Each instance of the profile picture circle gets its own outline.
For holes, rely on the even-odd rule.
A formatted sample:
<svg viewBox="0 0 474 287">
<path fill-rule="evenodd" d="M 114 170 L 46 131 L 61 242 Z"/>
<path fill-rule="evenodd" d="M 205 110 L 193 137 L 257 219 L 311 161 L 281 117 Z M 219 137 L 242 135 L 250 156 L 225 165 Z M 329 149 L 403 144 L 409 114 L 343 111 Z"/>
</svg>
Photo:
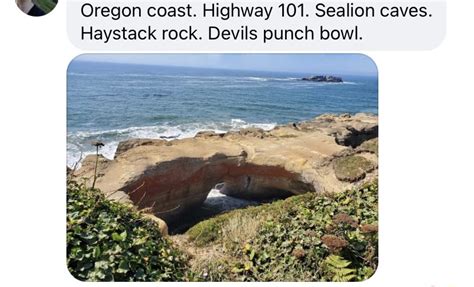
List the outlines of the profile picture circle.
<svg viewBox="0 0 474 287">
<path fill-rule="evenodd" d="M 49 13 L 56 7 L 58 0 L 15 0 L 18 7 L 21 11 L 30 16 L 32 16 L 37 17 L 46 15 Z"/>
</svg>

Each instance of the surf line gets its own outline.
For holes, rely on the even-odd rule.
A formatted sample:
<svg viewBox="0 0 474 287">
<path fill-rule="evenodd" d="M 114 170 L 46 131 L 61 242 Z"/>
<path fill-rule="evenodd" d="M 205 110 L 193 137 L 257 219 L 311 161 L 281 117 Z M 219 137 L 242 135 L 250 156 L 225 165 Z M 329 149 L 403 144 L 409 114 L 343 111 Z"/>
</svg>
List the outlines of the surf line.
<svg viewBox="0 0 474 287">
<path fill-rule="evenodd" d="M 224 21 L 228 20 L 232 18 L 241 18 L 250 17 L 263 18 L 264 20 L 268 20 L 272 13 L 273 7 L 271 6 L 268 7 L 264 6 L 241 6 L 231 3 L 230 5 L 222 6 L 218 3 L 213 3 L 211 4 L 207 3 L 203 3 L 203 17 L 212 17 L 219 18 Z"/>
</svg>

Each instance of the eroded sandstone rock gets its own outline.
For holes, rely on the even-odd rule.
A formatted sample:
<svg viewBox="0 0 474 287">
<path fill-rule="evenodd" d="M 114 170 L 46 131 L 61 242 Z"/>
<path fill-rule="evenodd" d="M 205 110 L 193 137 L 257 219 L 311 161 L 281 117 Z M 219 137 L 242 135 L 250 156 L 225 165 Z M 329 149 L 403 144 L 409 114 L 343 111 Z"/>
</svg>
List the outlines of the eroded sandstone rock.
<svg viewBox="0 0 474 287">
<path fill-rule="evenodd" d="M 132 139 L 120 142 L 115 153 L 115 158 L 116 158 L 125 152 L 135 147 L 142 146 L 150 146 L 152 145 L 157 146 L 166 145 L 166 140 L 160 139 Z"/>
<path fill-rule="evenodd" d="M 148 214 L 147 213 L 143 214 L 144 217 L 149 219 L 157 224 L 162 235 L 166 236 L 167 234 L 168 236 L 168 226 L 166 222 L 160 218 L 152 214 Z"/>
<path fill-rule="evenodd" d="M 357 152 L 352 146 L 357 146 L 361 143 L 377 136 L 377 116 L 362 114 L 352 115 L 323 115 L 312 120 L 280 126 L 270 131 L 258 129 L 245 129 L 224 134 L 217 134 L 213 132 L 201 132 L 194 138 L 167 141 L 144 139 L 130 140 L 120 144 L 114 161 L 100 157 L 96 186 L 107 195 L 120 191 L 128 195 L 129 199 L 140 208 L 150 208 L 161 218 L 166 220 L 186 210 L 202 203 L 206 198 L 210 190 L 218 184 L 222 185 L 222 192 L 232 196 L 255 199 L 308 192 L 338 192 L 358 184 L 359 178 L 347 182 L 337 178 L 331 162 L 342 155 L 350 155 Z M 80 170 L 74 173 L 76 177 L 92 178 L 95 156 L 85 158 Z M 368 161 L 378 160 L 375 156 Z M 367 169 L 365 173 L 376 172 Z"/>
</svg>

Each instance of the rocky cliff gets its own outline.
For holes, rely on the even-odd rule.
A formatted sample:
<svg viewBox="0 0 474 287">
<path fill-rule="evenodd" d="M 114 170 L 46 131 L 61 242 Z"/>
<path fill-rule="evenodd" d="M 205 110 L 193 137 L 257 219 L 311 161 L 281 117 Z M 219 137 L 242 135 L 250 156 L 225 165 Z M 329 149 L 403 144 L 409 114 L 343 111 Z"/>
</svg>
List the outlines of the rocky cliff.
<svg viewBox="0 0 474 287">
<path fill-rule="evenodd" d="M 217 184 L 221 184 L 223 193 L 238 197 L 254 199 L 309 192 L 339 192 L 377 175 L 377 156 L 378 118 L 372 115 L 362 114 L 344 115 L 323 115 L 309 121 L 280 126 L 269 131 L 253 128 L 222 134 L 211 132 L 200 132 L 193 138 L 169 141 L 157 139 L 137 139 L 121 142 L 112 161 L 100 156 L 96 186 L 112 199 L 123 201 L 131 201 L 141 208 L 151 208 L 157 216 L 167 219 L 187 209 L 200 204 L 205 200 L 210 190 Z M 90 184 L 94 174 L 95 156 L 88 156 L 84 160 L 80 169 L 74 172 L 74 177 L 84 179 Z"/>
</svg>

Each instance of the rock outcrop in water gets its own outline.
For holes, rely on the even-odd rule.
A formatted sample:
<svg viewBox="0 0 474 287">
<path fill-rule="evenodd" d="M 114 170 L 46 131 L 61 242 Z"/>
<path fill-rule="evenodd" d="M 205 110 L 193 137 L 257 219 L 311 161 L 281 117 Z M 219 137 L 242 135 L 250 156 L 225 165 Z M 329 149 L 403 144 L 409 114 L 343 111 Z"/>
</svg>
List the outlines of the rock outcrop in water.
<svg viewBox="0 0 474 287">
<path fill-rule="evenodd" d="M 377 175 L 377 153 L 378 117 L 371 115 L 363 114 L 323 115 L 309 121 L 280 126 L 268 131 L 252 128 L 220 134 L 212 132 L 200 132 L 193 138 L 167 141 L 159 139 L 137 139 L 120 142 L 114 160 L 110 160 L 100 157 L 96 187 L 115 200 L 132 202 L 141 208 L 151 208 L 157 216 L 166 220 L 183 211 L 201 204 L 206 198 L 210 190 L 218 184 L 223 183 L 221 192 L 237 197 L 253 199 L 262 199 L 271 197 L 309 192 L 337 192 L 350 188 L 364 180 Z M 84 178 L 91 184 L 94 173 L 95 156 L 91 155 L 85 158 L 80 169 L 73 174 L 77 178 Z M 364 161 L 363 165 L 357 166 L 361 157 Z"/>
<path fill-rule="evenodd" d="M 343 81 L 341 77 L 331 76 L 313 76 L 309 77 L 305 77 L 301 79 L 304 81 L 322 82 L 335 83 L 342 83 Z"/>
</svg>

